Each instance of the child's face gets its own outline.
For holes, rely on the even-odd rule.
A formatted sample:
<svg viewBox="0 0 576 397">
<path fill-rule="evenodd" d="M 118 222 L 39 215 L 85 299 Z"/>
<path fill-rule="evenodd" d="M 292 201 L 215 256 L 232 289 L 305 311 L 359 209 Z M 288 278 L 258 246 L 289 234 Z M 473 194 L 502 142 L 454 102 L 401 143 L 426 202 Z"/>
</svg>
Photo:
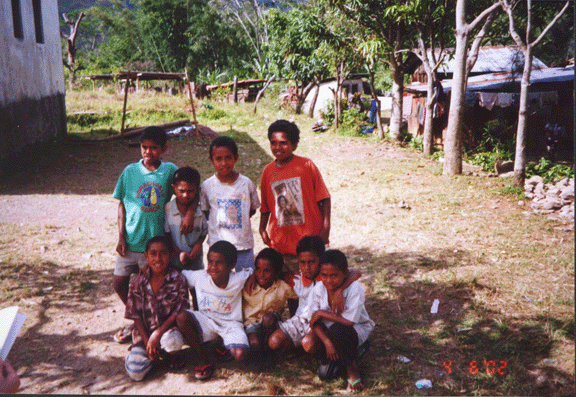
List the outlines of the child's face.
<svg viewBox="0 0 576 397">
<path fill-rule="evenodd" d="M 276 159 L 281 161 L 290 158 L 293 154 L 297 147 L 297 143 L 293 145 L 288 138 L 287 134 L 284 132 L 275 132 L 271 134 L 270 141 L 270 145 L 272 153 Z"/>
<path fill-rule="evenodd" d="M 206 270 L 216 285 L 222 288 L 226 286 L 228 282 L 230 272 L 235 265 L 228 266 L 223 255 L 221 253 L 210 251 L 207 256 L 208 261 Z"/>
<path fill-rule="evenodd" d="M 271 286 L 276 279 L 274 272 L 273 267 L 271 263 L 268 259 L 260 258 L 255 262 L 255 275 L 257 283 L 263 288 L 267 289 Z"/>
<path fill-rule="evenodd" d="M 235 164 L 238 159 L 238 155 L 234 156 L 230 149 L 226 147 L 215 147 L 212 151 L 210 159 L 218 175 L 222 177 L 226 177 L 233 173 Z"/>
<path fill-rule="evenodd" d="M 162 154 L 167 150 L 167 146 L 161 146 L 153 141 L 154 140 L 144 139 L 140 144 L 141 150 L 141 154 L 145 164 L 148 165 L 156 165 L 160 160 Z"/>
<path fill-rule="evenodd" d="M 164 243 L 160 242 L 155 242 L 150 245 L 149 249 L 145 253 L 145 257 L 150 268 L 151 268 L 153 275 L 165 274 L 168 268 L 170 261 L 170 251 Z"/>
<path fill-rule="evenodd" d="M 334 291 L 340 287 L 344 282 L 347 276 L 348 272 L 344 272 L 334 265 L 330 263 L 326 263 L 321 265 L 320 274 L 322 282 L 328 291 Z"/>
<path fill-rule="evenodd" d="M 310 280 L 314 280 L 317 276 L 320 270 L 318 265 L 319 263 L 319 257 L 312 252 L 307 251 L 299 253 L 297 257 L 301 274 L 305 277 Z"/>
<path fill-rule="evenodd" d="M 194 199 L 198 193 L 198 186 L 185 181 L 180 181 L 172 185 L 176 197 L 177 203 L 184 206 L 188 206 Z"/>
</svg>

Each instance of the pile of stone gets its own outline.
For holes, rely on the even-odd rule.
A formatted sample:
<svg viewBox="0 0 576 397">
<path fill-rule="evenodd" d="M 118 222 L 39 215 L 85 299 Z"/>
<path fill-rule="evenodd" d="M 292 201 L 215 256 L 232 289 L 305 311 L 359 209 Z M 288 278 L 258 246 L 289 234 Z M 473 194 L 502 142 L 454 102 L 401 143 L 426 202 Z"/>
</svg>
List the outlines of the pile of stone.
<svg viewBox="0 0 576 397">
<path fill-rule="evenodd" d="M 543 178 L 539 176 L 534 176 L 525 181 L 525 187 L 524 191 L 527 198 L 532 199 L 531 207 L 534 213 L 546 215 L 551 219 L 574 222 L 574 178 L 563 178 L 555 184 L 548 183 L 544 183 Z"/>
</svg>

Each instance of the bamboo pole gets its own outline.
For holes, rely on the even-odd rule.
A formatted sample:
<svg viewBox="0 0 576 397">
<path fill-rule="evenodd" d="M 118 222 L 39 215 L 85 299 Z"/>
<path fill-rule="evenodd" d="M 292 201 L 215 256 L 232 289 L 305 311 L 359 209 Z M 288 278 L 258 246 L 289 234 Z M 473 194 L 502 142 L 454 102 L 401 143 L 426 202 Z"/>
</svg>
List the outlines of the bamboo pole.
<svg viewBox="0 0 576 397">
<path fill-rule="evenodd" d="M 131 73 L 130 69 L 127 74 L 126 81 L 124 97 L 123 109 L 122 122 L 120 131 L 122 135 L 124 132 L 125 119 L 126 113 L 126 109 L 128 92 L 130 81 L 130 71 Z"/>
<path fill-rule="evenodd" d="M 193 98 L 192 89 L 193 89 L 191 81 L 190 83 L 189 75 L 186 67 L 185 70 L 185 76 L 189 89 L 189 98 L 191 105 L 193 118 L 193 122 L 195 133 L 196 136 L 199 137 L 198 123 L 197 122 L 194 103 Z"/>
</svg>

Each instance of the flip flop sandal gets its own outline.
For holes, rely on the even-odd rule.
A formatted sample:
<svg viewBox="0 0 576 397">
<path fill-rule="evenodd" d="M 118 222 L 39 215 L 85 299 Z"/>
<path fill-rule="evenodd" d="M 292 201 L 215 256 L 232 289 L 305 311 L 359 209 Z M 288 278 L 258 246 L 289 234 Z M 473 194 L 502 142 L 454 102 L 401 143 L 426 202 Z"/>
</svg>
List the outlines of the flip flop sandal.
<svg viewBox="0 0 576 397">
<path fill-rule="evenodd" d="M 221 362 L 229 362 L 233 360 L 234 360 L 234 358 L 230 351 L 222 347 L 217 347 L 216 350 L 216 352 Z"/>
<path fill-rule="evenodd" d="M 348 391 L 353 394 L 360 392 L 363 390 L 363 386 L 361 389 L 354 389 L 355 386 L 362 382 L 362 380 L 363 379 L 359 378 L 354 381 L 348 378 L 347 380 L 348 384 Z"/>
<path fill-rule="evenodd" d="M 115 342 L 120 343 L 126 343 L 131 340 L 132 334 L 132 330 L 133 330 L 132 326 L 128 326 L 130 327 L 124 327 L 114 334 L 113 338 Z"/>
<path fill-rule="evenodd" d="M 207 364 L 203 366 L 196 366 L 194 369 L 194 375 L 197 380 L 203 380 L 201 381 L 207 380 L 211 377 L 214 369 L 212 364 Z"/>
</svg>

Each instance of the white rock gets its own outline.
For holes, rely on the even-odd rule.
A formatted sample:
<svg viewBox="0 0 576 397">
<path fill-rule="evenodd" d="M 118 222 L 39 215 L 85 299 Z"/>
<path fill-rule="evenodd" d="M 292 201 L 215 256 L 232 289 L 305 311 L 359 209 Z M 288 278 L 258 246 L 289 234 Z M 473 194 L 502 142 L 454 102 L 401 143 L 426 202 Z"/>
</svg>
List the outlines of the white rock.
<svg viewBox="0 0 576 397">
<path fill-rule="evenodd" d="M 526 203 L 522 200 L 521 199 L 518 203 L 519 206 L 524 206 L 525 204 Z"/>
<path fill-rule="evenodd" d="M 536 185 L 540 183 L 543 183 L 543 179 L 541 176 L 535 175 L 526 181 L 527 184 Z"/>
</svg>

